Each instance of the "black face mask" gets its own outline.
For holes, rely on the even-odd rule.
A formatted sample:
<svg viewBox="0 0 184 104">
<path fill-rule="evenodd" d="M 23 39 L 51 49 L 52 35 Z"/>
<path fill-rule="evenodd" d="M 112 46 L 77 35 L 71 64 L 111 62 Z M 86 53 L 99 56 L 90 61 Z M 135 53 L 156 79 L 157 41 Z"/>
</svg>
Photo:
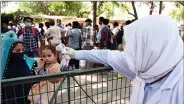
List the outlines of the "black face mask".
<svg viewBox="0 0 184 104">
<path fill-rule="evenodd" d="M 23 52 L 21 53 L 11 53 L 11 54 L 10 58 L 11 62 L 19 62 L 24 60 L 24 53 Z"/>
</svg>

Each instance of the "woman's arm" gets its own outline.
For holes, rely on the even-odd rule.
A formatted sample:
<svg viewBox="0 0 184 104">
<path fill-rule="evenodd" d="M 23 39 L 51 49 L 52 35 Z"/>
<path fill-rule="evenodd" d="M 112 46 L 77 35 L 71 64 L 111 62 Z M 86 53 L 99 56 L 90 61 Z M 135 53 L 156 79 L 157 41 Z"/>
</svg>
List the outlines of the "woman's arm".
<svg viewBox="0 0 184 104">
<path fill-rule="evenodd" d="M 130 70 L 128 64 L 127 64 L 125 59 L 124 57 L 124 53 L 119 51 L 102 50 L 80 50 L 75 52 L 75 58 L 79 60 L 85 60 L 89 61 L 94 62 L 105 64 L 107 64 L 111 66 L 115 72 L 117 72 L 123 75 L 132 79 L 136 77 L 135 73 Z"/>
</svg>

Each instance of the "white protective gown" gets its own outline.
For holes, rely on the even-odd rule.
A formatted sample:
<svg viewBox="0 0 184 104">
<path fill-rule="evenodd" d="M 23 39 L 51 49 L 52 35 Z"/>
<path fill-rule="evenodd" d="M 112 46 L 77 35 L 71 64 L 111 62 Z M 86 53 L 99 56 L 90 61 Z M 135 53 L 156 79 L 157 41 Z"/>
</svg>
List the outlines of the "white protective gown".
<svg viewBox="0 0 184 104">
<path fill-rule="evenodd" d="M 163 16 L 159 15 L 152 15 L 138 20 L 131 24 L 125 27 L 125 34 L 129 34 L 127 41 L 124 52 L 104 50 L 93 50 L 89 51 L 85 50 L 75 51 L 75 58 L 80 60 L 84 60 L 106 64 L 108 64 L 117 72 L 129 78 L 133 79 L 133 90 L 131 95 L 130 104 L 183 104 L 183 71 L 184 67 L 183 62 L 184 64 L 183 57 L 183 41 L 179 35 L 179 31 L 177 26 L 175 22 L 174 22 L 168 17 Z M 146 83 L 151 83 L 154 82 L 153 86 L 153 90 L 145 91 Z M 161 77 L 162 83 L 157 82 Z M 145 100 L 148 95 L 150 97 Z M 158 88 L 154 88 L 157 85 Z"/>
</svg>

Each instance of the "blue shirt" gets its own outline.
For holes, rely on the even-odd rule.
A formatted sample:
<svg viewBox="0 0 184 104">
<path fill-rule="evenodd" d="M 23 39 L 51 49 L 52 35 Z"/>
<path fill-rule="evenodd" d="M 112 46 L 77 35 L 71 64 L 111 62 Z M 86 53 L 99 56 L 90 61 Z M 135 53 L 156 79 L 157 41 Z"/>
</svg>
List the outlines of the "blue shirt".
<svg viewBox="0 0 184 104">
<path fill-rule="evenodd" d="M 82 31 L 80 29 L 76 28 L 72 29 L 69 31 L 69 47 L 75 49 L 79 49 L 80 48 L 80 44 L 79 44 L 81 41 Z"/>
</svg>

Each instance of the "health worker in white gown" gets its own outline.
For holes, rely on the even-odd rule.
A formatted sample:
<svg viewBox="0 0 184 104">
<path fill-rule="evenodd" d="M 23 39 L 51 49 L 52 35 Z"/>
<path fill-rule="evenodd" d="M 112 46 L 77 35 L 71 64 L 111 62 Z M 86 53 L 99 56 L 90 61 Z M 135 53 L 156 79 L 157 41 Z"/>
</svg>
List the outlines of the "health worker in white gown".
<svg viewBox="0 0 184 104">
<path fill-rule="evenodd" d="M 115 71 L 133 80 L 133 87 L 130 100 L 130 104 L 184 104 L 183 97 L 184 99 L 183 92 L 183 73 L 184 67 L 183 54 L 184 56 L 183 49 L 183 42 L 179 34 L 179 30 L 177 24 L 170 18 L 165 16 L 159 15 L 148 16 L 137 20 L 124 28 L 125 34 L 123 35 L 127 35 L 126 42 L 125 50 L 122 52 L 118 51 L 102 50 L 79 50 L 75 51 L 74 49 L 68 48 L 65 54 L 69 55 L 74 58 L 80 60 L 84 60 L 106 64 L 110 65 L 113 69 Z"/>
</svg>

